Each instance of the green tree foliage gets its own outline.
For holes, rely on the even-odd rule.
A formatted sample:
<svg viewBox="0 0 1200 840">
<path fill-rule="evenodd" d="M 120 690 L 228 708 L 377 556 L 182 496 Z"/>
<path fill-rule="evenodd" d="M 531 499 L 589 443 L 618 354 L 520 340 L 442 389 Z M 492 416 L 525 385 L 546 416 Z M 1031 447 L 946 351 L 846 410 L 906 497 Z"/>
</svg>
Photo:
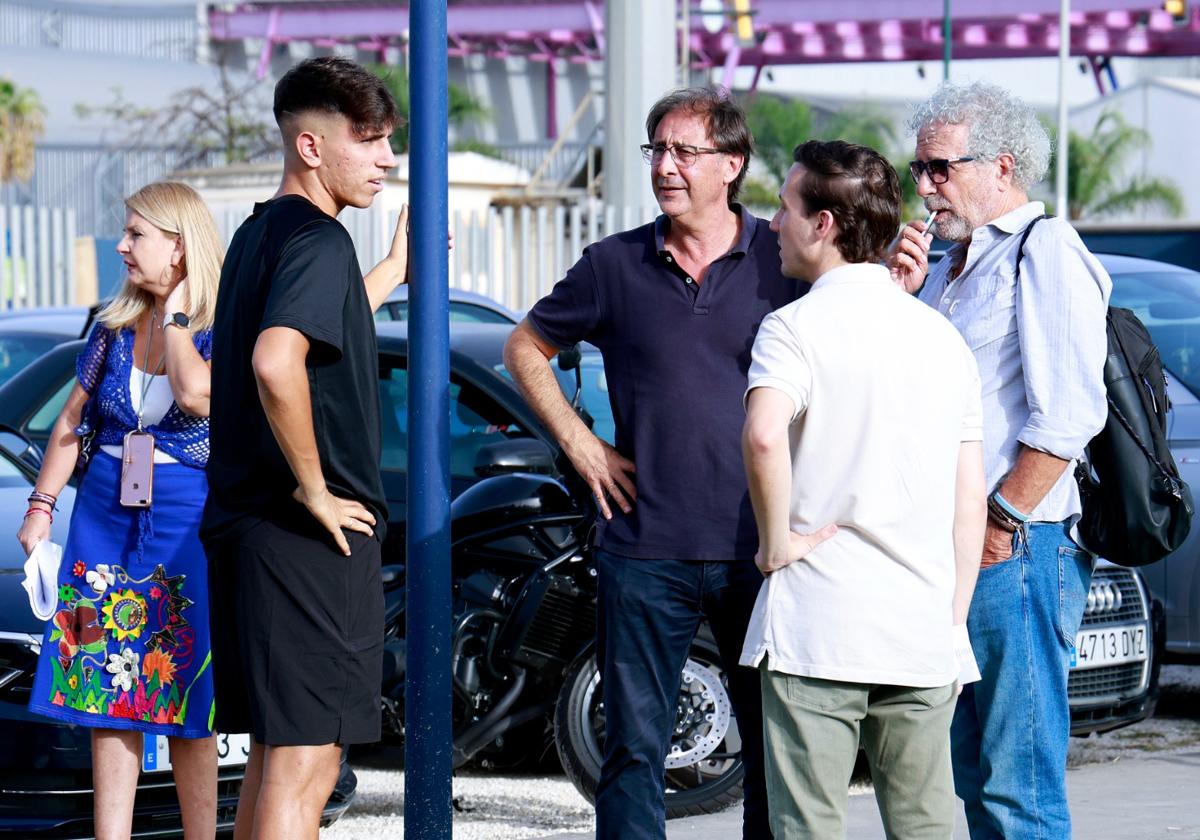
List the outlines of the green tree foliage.
<svg viewBox="0 0 1200 840">
<path fill-rule="evenodd" d="M 403 65 L 373 64 L 369 69 L 383 80 L 396 101 L 398 110 L 405 124 L 398 126 L 389 141 L 395 154 L 407 154 L 409 147 L 409 138 L 407 126 L 411 109 L 410 102 L 408 73 Z M 472 121 L 486 119 L 489 115 L 487 108 L 462 87 L 451 83 L 447 91 L 448 125 L 460 126 Z M 496 156 L 494 148 L 476 141 L 465 141 L 455 146 L 456 150 L 475 151 Z"/>
<path fill-rule="evenodd" d="M 916 184 L 911 177 L 908 168 L 913 152 L 911 145 L 898 130 L 894 121 L 884 111 L 869 105 L 863 105 L 844 109 L 833 114 L 822 127 L 821 138 L 826 139 L 840 139 L 870 147 L 878 151 L 891 162 L 898 175 L 902 199 L 902 221 L 925 217 L 923 201 L 917 193 Z"/>
<path fill-rule="evenodd" d="M 793 162 L 793 151 L 796 146 L 812 137 L 813 115 L 810 107 L 802 101 L 789 101 L 769 96 L 759 95 L 754 98 L 747 109 L 747 122 L 754 140 L 758 160 L 774 181 L 774 187 L 767 187 L 774 201 L 775 189 L 786 180 L 786 175 Z"/>
<path fill-rule="evenodd" d="M 743 190 L 743 199 L 750 207 L 769 208 L 778 205 L 777 192 L 793 162 L 793 152 L 796 146 L 811 139 L 842 140 L 868 146 L 877 150 L 893 164 L 899 176 L 903 202 L 902 218 L 907 219 L 923 216 L 922 203 L 906 167 L 911 154 L 892 119 L 880 109 L 867 105 L 848 107 L 824 117 L 815 114 L 807 103 L 759 94 L 747 107 L 747 120 L 755 140 L 756 156 L 771 180 L 748 179 Z"/>
<path fill-rule="evenodd" d="M 277 155 L 281 149 L 278 131 L 273 119 L 269 85 L 244 73 L 234 73 L 222 62 L 218 67 L 218 84 L 214 87 L 198 86 L 177 91 L 165 106 L 151 108 L 142 106 L 126 98 L 120 88 L 113 88 L 113 99 L 103 106 L 77 103 L 74 110 L 81 118 L 100 113 L 123 127 L 120 144 L 135 147 L 164 147 L 178 153 L 176 166 L 181 169 L 209 165 L 212 154 L 217 153 L 224 164 L 245 163 Z"/>
<path fill-rule="evenodd" d="M 1168 179 L 1146 177 L 1137 175 L 1122 177 L 1126 162 L 1133 153 L 1147 149 L 1152 145 L 1148 132 L 1128 123 L 1117 111 L 1104 111 L 1087 136 L 1071 131 L 1068 137 L 1068 207 L 1070 219 L 1092 219 L 1132 213 L 1151 206 L 1161 208 L 1174 217 L 1181 216 L 1185 208 L 1183 198 L 1177 186 Z M 1056 172 L 1053 166 L 1049 183 L 1054 183 Z"/>
<path fill-rule="evenodd" d="M 45 111 L 35 90 L 21 87 L 9 79 L 0 76 L 0 184 L 12 180 L 27 180 L 33 175 L 36 141 L 44 132 Z"/>
</svg>

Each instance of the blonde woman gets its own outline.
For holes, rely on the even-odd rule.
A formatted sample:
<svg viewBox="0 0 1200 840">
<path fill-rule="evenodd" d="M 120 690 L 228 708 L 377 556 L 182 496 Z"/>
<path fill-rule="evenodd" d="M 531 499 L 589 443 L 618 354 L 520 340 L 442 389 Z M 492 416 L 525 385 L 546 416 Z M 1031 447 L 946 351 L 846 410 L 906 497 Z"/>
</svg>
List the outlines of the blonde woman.
<svg viewBox="0 0 1200 840">
<path fill-rule="evenodd" d="M 91 728 L 97 838 L 129 838 L 144 735 L 168 737 L 186 838 L 211 838 L 215 832 L 217 747 L 211 730 L 213 703 L 206 560 L 197 533 L 207 491 L 208 427 L 212 323 L 223 253 L 211 214 L 195 191 L 182 183 L 149 184 L 128 198 L 125 233 L 118 246 L 128 274 L 116 298 L 103 310 L 77 362 L 78 381 L 55 425 L 18 538 L 28 554 L 39 540 L 50 539 L 56 497 L 71 476 L 81 450 L 81 437 L 94 434 L 92 455 L 77 493 L 60 570 L 58 611 L 47 624 L 29 707 L 41 715 Z"/>
</svg>

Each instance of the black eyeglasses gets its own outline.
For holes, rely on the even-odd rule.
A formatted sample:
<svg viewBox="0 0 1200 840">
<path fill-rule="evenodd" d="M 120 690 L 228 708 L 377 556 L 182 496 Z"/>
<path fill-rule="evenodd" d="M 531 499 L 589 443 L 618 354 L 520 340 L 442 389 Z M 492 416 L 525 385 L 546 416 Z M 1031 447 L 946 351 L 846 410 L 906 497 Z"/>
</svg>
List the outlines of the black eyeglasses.
<svg viewBox="0 0 1200 840">
<path fill-rule="evenodd" d="M 660 144 L 642 144 L 640 148 L 645 161 L 652 164 L 661 160 L 664 154 L 669 152 L 676 165 L 687 168 L 693 165 L 700 154 L 719 154 L 725 151 L 720 149 L 683 144 L 668 145 L 659 143 Z"/>
<path fill-rule="evenodd" d="M 922 174 L 927 173 L 931 181 L 934 185 L 945 183 L 949 178 L 951 165 L 968 162 L 975 161 L 976 157 L 962 157 L 954 159 L 937 159 L 926 161 L 911 160 L 908 167 L 913 181 L 919 183 Z"/>
</svg>

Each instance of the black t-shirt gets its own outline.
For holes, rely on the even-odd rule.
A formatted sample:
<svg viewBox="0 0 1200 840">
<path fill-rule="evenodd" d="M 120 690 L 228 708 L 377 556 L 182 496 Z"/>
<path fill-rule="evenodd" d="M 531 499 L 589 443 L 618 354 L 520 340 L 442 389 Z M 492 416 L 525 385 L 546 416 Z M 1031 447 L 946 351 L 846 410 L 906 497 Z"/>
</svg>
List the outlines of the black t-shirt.
<svg viewBox="0 0 1200 840">
<path fill-rule="evenodd" d="M 253 350 L 260 333 L 270 327 L 290 327 L 303 333 L 311 342 L 307 365 L 315 436 L 326 483 L 333 495 L 358 500 L 375 514 L 377 538 L 384 538 L 386 505 L 379 469 L 381 446 L 378 388 L 378 359 L 374 321 L 351 239 L 341 224 L 300 195 L 286 195 L 258 205 L 235 234 L 224 262 L 213 331 L 211 410 L 211 452 L 207 469 L 210 489 L 200 534 L 207 541 L 234 537 L 264 518 L 285 526 L 313 525 L 311 514 L 290 497 L 298 484 L 273 434 L 260 401 L 252 365 Z"/>
</svg>

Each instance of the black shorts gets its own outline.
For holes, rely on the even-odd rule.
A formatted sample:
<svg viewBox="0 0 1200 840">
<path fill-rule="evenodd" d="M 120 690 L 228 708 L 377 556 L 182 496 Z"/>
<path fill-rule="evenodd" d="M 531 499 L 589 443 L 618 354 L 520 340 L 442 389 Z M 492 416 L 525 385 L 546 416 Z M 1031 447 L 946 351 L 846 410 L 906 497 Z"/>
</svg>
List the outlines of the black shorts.
<svg viewBox="0 0 1200 840">
<path fill-rule="evenodd" d="M 209 547 L 209 559 L 216 730 L 225 733 L 251 732 L 257 742 L 271 746 L 369 743 L 380 740 L 382 655 L 384 615 L 380 544 L 376 538 L 346 531 L 353 556 L 342 556 L 330 538 L 313 529 L 297 530 L 264 520 L 233 539 Z"/>
</svg>

